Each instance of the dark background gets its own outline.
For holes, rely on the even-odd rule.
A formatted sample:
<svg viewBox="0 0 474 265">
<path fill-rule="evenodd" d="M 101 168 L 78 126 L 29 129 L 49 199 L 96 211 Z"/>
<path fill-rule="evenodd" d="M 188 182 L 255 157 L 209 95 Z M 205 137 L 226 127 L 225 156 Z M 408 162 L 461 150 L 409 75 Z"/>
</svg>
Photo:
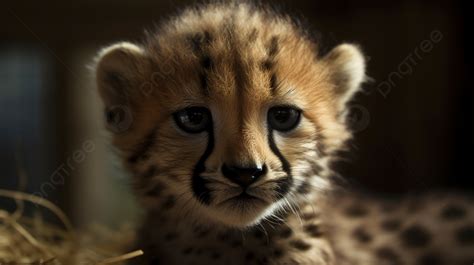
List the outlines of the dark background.
<svg viewBox="0 0 474 265">
<path fill-rule="evenodd" d="M 322 46 L 328 48 L 343 41 L 359 43 L 368 58 L 368 74 L 374 81 L 364 86 L 365 93 L 360 93 L 353 103 L 351 116 L 356 133 L 346 160 L 338 165 L 338 171 L 353 184 L 373 191 L 394 193 L 446 189 L 474 191 L 472 160 L 474 109 L 472 102 L 474 98 L 469 65 L 472 44 L 467 31 L 467 7 L 456 1 L 374 1 L 370 0 L 350 1 L 310 1 L 292 0 L 266 2 L 297 16 L 303 16 L 312 29 L 320 33 Z M 76 71 L 87 66 L 81 62 L 91 62 L 94 51 L 113 42 L 122 40 L 139 41 L 145 29 L 176 12 L 193 1 L 158 1 L 82 0 L 78 1 L 19 1 L 3 3 L 0 12 L 0 154 L 1 188 L 15 188 L 17 184 L 17 161 L 29 174 L 28 192 L 36 192 L 56 168 L 68 158 L 84 138 L 81 128 L 89 121 L 81 118 L 82 110 L 88 109 L 86 92 L 78 90 L 89 76 Z M 81 174 L 71 174 L 61 186 L 56 188 L 49 198 L 67 208 L 81 178 Z M 432 47 L 429 52 L 419 52 L 423 41 L 429 41 L 433 31 L 442 33 L 442 40 L 435 42 L 431 41 Z M 415 50 L 419 56 L 410 66 L 411 73 L 400 73 L 399 66 L 409 58 L 415 58 Z M 382 83 L 391 79 L 390 92 L 385 95 L 379 89 Z M 77 94 L 84 94 L 78 109 Z"/>
</svg>

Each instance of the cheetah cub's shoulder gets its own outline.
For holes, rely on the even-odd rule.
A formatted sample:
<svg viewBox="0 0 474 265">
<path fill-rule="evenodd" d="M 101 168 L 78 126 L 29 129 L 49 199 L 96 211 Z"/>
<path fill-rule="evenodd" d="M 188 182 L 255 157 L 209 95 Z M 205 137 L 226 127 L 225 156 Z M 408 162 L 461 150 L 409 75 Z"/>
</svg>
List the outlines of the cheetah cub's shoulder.
<svg viewBox="0 0 474 265">
<path fill-rule="evenodd" d="M 120 151 L 125 166 L 133 175 L 133 187 L 147 213 L 137 244 L 146 252 L 142 264 L 310 264 L 314 265 L 373 264 L 461 264 L 473 255 L 474 231 L 472 205 L 460 199 L 432 200 L 438 207 L 432 207 L 428 199 L 419 211 L 412 212 L 413 201 L 400 202 L 394 211 L 384 211 L 382 203 L 351 195 L 332 193 L 329 164 L 334 154 L 350 136 L 344 118 L 347 103 L 365 80 L 365 60 L 359 48 L 352 44 L 341 44 L 324 55 L 319 52 L 319 43 L 310 39 L 307 34 L 287 17 L 241 3 L 207 5 L 189 10 L 163 24 L 142 43 L 118 43 L 102 50 L 97 59 L 96 76 L 99 93 L 105 105 L 106 123 L 113 135 L 113 143 Z"/>
</svg>

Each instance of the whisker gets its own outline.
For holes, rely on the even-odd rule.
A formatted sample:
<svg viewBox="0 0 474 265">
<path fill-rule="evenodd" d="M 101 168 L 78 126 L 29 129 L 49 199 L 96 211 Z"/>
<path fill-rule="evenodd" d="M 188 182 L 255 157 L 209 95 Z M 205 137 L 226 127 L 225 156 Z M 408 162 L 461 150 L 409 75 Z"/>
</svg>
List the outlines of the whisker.
<svg viewBox="0 0 474 265">
<path fill-rule="evenodd" d="M 259 226 L 262 227 L 264 233 L 266 237 L 267 243 L 268 244 L 270 244 L 270 242 L 268 234 L 264 226 L 260 223 L 259 222 Z"/>
<path fill-rule="evenodd" d="M 303 224 L 300 214 L 302 211 L 300 205 L 298 203 L 294 203 L 295 206 L 297 210 L 296 213 L 297 211 L 297 218 L 298 218 L 301 225 L 302 226 Z M 294 198 L 295 196 L 291 191 L 289 194 L 290 197 Z"/>
</svg>

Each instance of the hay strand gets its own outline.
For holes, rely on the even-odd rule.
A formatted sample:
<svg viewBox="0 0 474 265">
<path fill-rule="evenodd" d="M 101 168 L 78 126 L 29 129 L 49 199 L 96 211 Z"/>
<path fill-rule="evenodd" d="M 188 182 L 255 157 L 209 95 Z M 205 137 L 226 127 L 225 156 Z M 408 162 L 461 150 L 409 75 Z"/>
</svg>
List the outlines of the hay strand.
<svg viewBox="0 0 474 265">
<path fill-rule="evenodd" d="M 115 263 L 127 260 L 140 256 L 144 254 L 143 251 L 139 250 L 138 250 L 116 257 L 107 259 L 102 261 L 98 263 L 95 264 L 98 265 L 102 265 Z"/>
<path fill-rule="evenodd" d="M 68 219 L 66 215 L 61 209 L 51 202 L 43 198 L 33 195 L 17 191 L 12 191 L 0 189 L 0 197 L 4 197 L 22 201 L 28 201 L 34 204 L 39 205 L 49 210 L 55 214 L 66 228 L 73 241 L 75 237 L 73 226 L 69 219 Z"/>
<path fill-rule="evenodd" d="M 14 200 L 17 204 L 17 209 L 12 213 L 0 209 L 0 220 L 4 220 L 0 225 L 0 265 L 70 265 L 72 260 L 77 261 L 77 254 L 84 254 L 85 250 L 79 248 L 78 238 L 71 221 L 67 217 L 61 209 L 51 202 L 43 198 L 22 192 L 0 189 L 0 196 Z M 34 204 L 42 206 L 52 212 L 60 221 L 65 228 L 61 229 L 53 225 L 47 224 L 38 218 L 33 219 L 23 216 L 24 208 L 24 202 L 30 202 Z M 129 253 L 110 258 L 102 258 L 102 262 L 88 258 L 88 262 L 80 261 L 79 259 L 80 264 L 101 265 L 118 263 L 135 258 L 144 254 L 140 249 Z M 102 250 L 89 246 L 88 251 L 97 253 Z"/>
</svg>

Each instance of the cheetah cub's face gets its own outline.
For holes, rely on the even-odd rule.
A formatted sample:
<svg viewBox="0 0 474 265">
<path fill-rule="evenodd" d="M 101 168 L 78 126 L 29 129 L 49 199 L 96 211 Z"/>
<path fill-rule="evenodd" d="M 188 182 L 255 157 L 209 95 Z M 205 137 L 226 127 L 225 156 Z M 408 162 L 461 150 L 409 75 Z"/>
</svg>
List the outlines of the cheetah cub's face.
<svg viewBox="0 0 474 265">
<path fill-rule="evenodd" d="M 322 172 L 328 156 L 349 137 L 343 121 L 344 106 L 364 78 L 364 60 L 357 47 L 347 44 L 342 44 L 323 57 L 317 53 L 317 45 L 310 41 L 285 19 L 266 20 L 258 16 L 232 10 L 223 10 L 229 12 L 229 19 L 215 15 L 189 12 L 150 36 L 144 44 L 119 43 L 103 50 L 98 57 L 96 73 L 99 92 L 105 104 L 107 122 L 114 135 L 114 143 L 123 154 L 126 165 L 133 172 L 136 191 L 146 207 L 162 210 L 172 204 L 176 213 L 199 222 L 214 223 L 237 227 L 251 226 L 280 211 L 289 211 L 297 201 L 307 199 L 329 185 Z"/>
</svg>

